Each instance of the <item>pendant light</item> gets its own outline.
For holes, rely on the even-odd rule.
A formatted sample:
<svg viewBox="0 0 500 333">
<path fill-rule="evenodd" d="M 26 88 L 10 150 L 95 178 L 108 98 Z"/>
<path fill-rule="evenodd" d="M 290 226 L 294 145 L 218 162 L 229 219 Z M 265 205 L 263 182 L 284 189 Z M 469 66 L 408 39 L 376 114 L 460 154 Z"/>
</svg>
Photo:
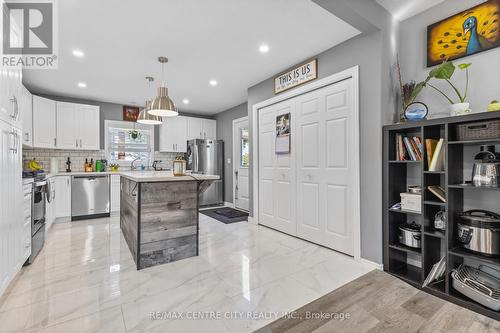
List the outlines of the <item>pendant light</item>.
<svg viewBox="0 0 500 333">
<path fill-rule="evenodd" d="M 159 57 L 158 60 L 162 65 L 162 78 L 163 82 L 158 89 L 158 95 L 153 101 L 151 105 L 151 109 L 147 112 L 150 114 L 163 117 L 172 117 L 178 115 L 177 109 L 173 101 L 169 98 L 168 93 L 168 88 L 166 87 L 164 73 L 164 66 L 169 60 L 165 57 Z"/>
<path fill-rule="evenodd" d="M 158 125 L 162 124 L 162 122 L 161 117 L 153 115 L 148 112 L 150 110 L 151 104 L 151 100 L 147 100 L 146 104 L 144 109 L 140 111 L 137 121 L 138 123 L 152 125 Z M 155 78 L 149 76 L 145 78 L 148 82 L 150 88 L 151 82 L 155 80 L 153 79 Z"/>
</svg>

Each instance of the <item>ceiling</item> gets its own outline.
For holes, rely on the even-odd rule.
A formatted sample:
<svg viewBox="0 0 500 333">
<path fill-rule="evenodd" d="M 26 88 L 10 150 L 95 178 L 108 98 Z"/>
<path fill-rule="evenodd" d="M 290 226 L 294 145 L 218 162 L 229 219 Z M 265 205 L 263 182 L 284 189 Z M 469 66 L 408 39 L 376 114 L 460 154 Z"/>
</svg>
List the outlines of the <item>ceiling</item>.
<svg viewBox="0 0 500 333">
<path fill-rule="evenodd" d="M 443 0 L 375 0 L 394 16 L 397 20 L 401 21 L 405 20 L 422 12 L 445 1 Z"/>
<path fill-rule="evenodd" d="M 55 70 L 25 70 L 23 79 L 28 88 L 35 92 L 125 104 L 144 105 L 144 101 L 152 97 L 156 92 L 153 86 L 149 89 L 144 76 L 151 75 L 155 77 L 154 87 L 161 82 L 161 67 L 156 58 L 162 55 L 169 57 L 165 70 L 169 93 L 181 111 L 203 114 L 216 114 L 247 100 L 247 88 L 293 65 L 357 35 L 359 31 L 309 0 L 150 0 L 146 1 L 122 0 L 58 0 L 59 22 L 59 68 Z M 270 49 L 266 55 L 257 51 L 262 43 L 268 44 Z M 71 51 L 75 49 L 82 50 L 86 55 L 82 58 L 76 58 Z M 218 87 L 211 87 L 208 82 L 212 79 L 218 80 Z M 83 89 L 76 86 L 79 81 L 85 82 L 88 87 Z M 189 99 L 189 105 L 182 104 L 182 99 Z"/>
</svg>

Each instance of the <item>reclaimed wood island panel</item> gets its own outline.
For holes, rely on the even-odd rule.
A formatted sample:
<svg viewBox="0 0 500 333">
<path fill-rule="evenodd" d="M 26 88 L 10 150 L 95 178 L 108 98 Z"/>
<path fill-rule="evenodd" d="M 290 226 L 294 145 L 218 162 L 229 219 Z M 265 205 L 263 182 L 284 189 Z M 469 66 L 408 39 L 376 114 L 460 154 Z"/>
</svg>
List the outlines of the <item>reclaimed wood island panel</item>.
<svg viewBox="0 0 500 333">
<path fill-rule="evenodd" d="M 175 177 L 167 172 L 131 172 L 129 173 L 121 173 L 121 195 L 120 226 L 127 244 L 135 261 L 138 270 L 191 257 L 198 255 L 198 202 L 199 194 L 214 180 L 219 176 L 201 175 Z"/>
</svg>

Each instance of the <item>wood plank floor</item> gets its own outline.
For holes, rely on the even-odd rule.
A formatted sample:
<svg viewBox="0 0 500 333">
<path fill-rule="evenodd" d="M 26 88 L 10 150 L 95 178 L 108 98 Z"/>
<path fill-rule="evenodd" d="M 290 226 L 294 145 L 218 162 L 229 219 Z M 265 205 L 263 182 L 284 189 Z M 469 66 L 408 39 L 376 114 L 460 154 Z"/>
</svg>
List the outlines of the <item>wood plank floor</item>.
<svg viewBox="0 0 500 333">
<path fill-rule="evenodd" d="M 455 333 L 462 332 L 500 332 L 500 322 L 468 310 L 421 291 L 382 271 L 375 270 L 334 291 L 306 305 L 287 318 L 282 318 L 260 329 L 257 333 L 276 333 L 285 332 L 308 333 L 312 332 L 316 333 L 347 332 L 359 333 L 366 332 L 403 332 L 407 333 L 418 332 L 426 333 L 451 332 Z M 332 316 L 344 314 L 344 319 L 338 317 L 334 318 L 312 318 L 322 313 Z"/>
</svg>

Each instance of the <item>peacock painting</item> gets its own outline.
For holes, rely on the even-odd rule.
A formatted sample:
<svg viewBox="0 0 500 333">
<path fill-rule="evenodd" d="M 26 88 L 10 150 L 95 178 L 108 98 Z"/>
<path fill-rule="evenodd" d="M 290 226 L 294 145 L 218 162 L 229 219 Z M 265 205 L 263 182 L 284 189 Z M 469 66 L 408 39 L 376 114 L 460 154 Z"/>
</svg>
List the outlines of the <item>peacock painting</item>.
<svg viewBox="0 0 500 333">
<path fill-rule="evenodd" d="M 429 26 L 427 30 L 427 67 L 439 64 L 445 60 L 453 60 L 500 46 L 499 20 L 500 4 L 500 0 L 491 0 Z"/>
</svg>

